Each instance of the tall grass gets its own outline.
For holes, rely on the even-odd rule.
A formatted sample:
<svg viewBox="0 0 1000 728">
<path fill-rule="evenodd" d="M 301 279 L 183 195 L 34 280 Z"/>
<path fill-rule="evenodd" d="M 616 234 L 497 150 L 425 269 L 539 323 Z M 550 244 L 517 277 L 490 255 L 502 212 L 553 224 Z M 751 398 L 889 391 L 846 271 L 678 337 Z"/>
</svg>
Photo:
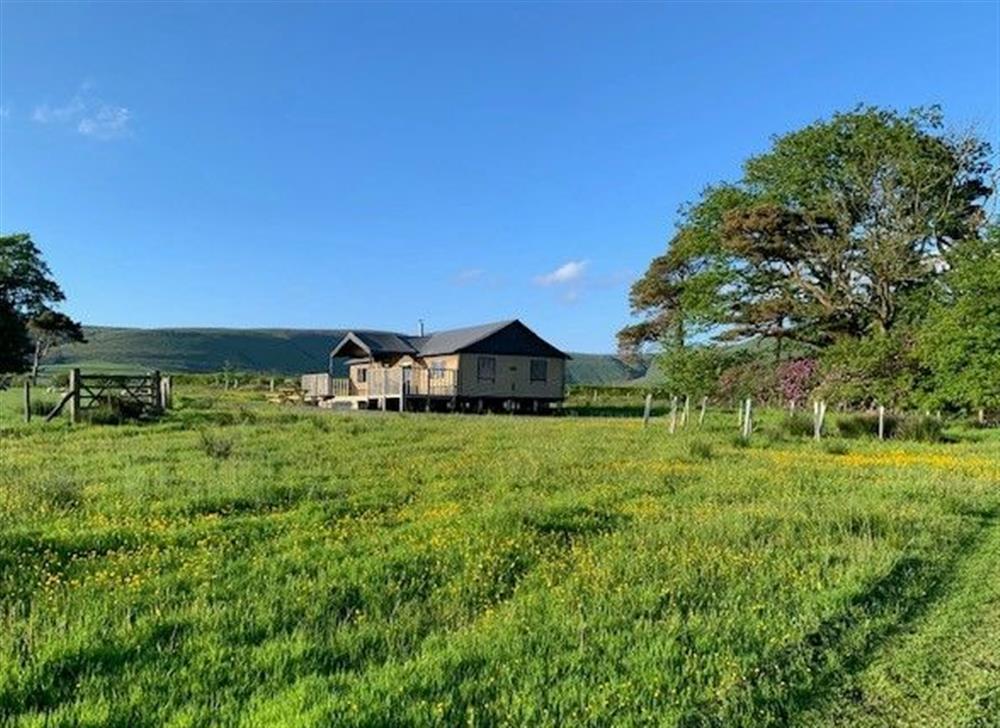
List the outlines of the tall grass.
<svg viewBox="0 0 1000 728">
<path fill-rule="evenodd" d="M 981 441 L 944 446 L 857 441 L 843 454 L 829 454 L 803 438 L 734 446 L 735 422 L 726 414 L 711 415 L 705 426 L 669 436 L 661 420 L 644 430 L 636 419 L 311 414 L 192 392 L 177 392 L 185 406 L 158 423 L 106 427 L 5 423 L 0 435 L 0 724 L 191 725 L 781 725 L 811 715 L 821 724 L 838 725 L 838 714 L 824 700 L 852 700 L 851 684 L 908 630 L 927 628 L 921 616 L 946 607 L 952 575 L 994 530 L 1000 502 L 1000 439 L 984 432 Z M 977 684 L 954 679 L 950 714 L 975 718 L 984 706 Z M 930 648 L 916 674 L 951 664 L 966 643 L 957 635 L 943 655 Z M 997 649 L 979 645 L 965 671 L 1000 657 Z M 963 610 L 985 608 L 963 592 Z"/>
</svg>

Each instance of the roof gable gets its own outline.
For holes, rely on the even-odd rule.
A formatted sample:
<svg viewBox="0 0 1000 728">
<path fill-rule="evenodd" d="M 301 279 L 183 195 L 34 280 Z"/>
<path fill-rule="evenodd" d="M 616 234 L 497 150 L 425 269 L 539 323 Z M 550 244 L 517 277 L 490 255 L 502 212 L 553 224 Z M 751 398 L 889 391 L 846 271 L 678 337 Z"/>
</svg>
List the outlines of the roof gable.
<svg viewBox="0 0 1000 728">
<path fill-rule="evenodd" d="M 486 353 L 571 358 L 541 338 L 520 321 L 515 319 L 456 329 L 434 332 L 425 336 L 414 336 L 384 331 L 354 330 L 348 331 L 332 350 L 331 357 L 346 356 L 373 356 L 400 354 L 415 354 L 421 356 L 430 356 L 456 353 L 461 351 Z"/>
<path fill-rule="evenodd" d="M 563 352 L 539 336 L 519 320 L 514 320 L 505 324 L 493 332 L 463 347 L 461 351 L 472 353 L 481 353 L 505 355 L 515 355 L 570 359 L 569 355 Z"/>
</svg>

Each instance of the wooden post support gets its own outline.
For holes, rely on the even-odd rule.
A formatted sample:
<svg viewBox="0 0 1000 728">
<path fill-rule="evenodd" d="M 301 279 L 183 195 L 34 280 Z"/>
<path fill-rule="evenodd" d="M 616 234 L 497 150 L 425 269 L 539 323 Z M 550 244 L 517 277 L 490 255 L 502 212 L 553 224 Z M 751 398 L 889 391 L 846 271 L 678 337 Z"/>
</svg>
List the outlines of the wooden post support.
<svg viewBox="0 0 1000 728">
<path fill-rule="evenodd" d="M 686 394 L 684 402 L 684 406 L 681 419 L 681 427 L 686 428 L 688 422 L 690 411 L 690 396 Z"/>
<path fill-rule="evenodd" d="M 645 402 L 643 416 L 643 427 L 647 426 L 649 422 L 651 411 L 652 401 L 653 397 L 652 393 L 647 393 L 645 398 Z"/>
<path fill-rule="evenodd" d="M 30 380 L 26 378 L 24 382 L 24 420 L 26 423 L 30 423 L 31 417 L 31 384 Z"/>
<path fill-rule="evenodd" d="M 708 396 L 703 396 L 701 403 L 698 426 L 702 428 L 706 412 Z"/>
<path fill-rule="evenodd" d="M 670 434 L 674 433 L 676 429 L 677 419 L 678 396 L 673 396 L 671 402 L 671 408 L 669 424 L 669 430 Z"/>
<path fill-rule="evenodd" d="M 985 417 L 984 408 L 979 408 L 978 413 L 978 423 L 981 425 L 985 424 Z"/>
<path fill-rule="evenodd" d="M 73 424 L 80 422 L 80 369 L 76 368 L 70 370 L 69 383 L 69 388 L 71 396 L 69 400 L 70 410 L 70 419 Z"/>
<path fill-rule="evenodd" d="M 878 438 L 880 441 L 884 439 L 885 406 L 880 404 L 878 408 Z"/>
<path fill-rule="evenodd" d="M 745 402 L 745 412 L 743 418 L 743 429 L 742 434 L 744 439 L 749 439 L 752 433 L 752 407 L 751 398 L 748 397 Z"/>
</svg>

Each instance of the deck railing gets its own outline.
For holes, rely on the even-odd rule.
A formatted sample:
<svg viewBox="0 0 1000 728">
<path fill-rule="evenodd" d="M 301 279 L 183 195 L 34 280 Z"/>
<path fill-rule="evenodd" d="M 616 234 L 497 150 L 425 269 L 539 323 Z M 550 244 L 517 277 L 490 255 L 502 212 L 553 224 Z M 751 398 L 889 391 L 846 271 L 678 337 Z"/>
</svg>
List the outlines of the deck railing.
<svg viewBox="0 0 1000 728">
<path fill-rule="evenodd" d="M 366 382 L 356 382 L 346 378 L 337 378 L 324 374 L 310 374 L 302 376 L 302 388 L 308 395 L 321 398 L 338 397 L 399 397 L 404 388 L 406 396 L 453 396 L 457 393 L 458 371 L 453 369 L 428 369 L 417 367 L 369 367 L 366 372 Z"/>
</svg>

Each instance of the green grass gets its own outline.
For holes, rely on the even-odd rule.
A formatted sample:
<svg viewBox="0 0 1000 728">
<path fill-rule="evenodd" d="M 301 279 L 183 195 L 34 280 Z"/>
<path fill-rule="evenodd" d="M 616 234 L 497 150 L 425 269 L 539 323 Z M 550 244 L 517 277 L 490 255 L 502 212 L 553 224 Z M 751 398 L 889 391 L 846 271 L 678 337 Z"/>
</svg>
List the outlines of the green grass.
<svg viewBox="0 0 1000 728">
<path fill-rule="evenodd" d="M 643 429 L 638 418 L 335 414 L 263 405 L 260 393 L 177 388 L 178 409 L 159 424 L 110 427 L 18 422 L 15 391 L 0 395 L 0 725 L 726 725 L 996 725 L 1000 676 L 1000 439 L 994 431 L 952 431 L 953 444 L 854 441 L 840 454 L 779 432 L 780 415 L 765 415 L 747 447 L 734 446 L 735 413 L 710 413 L 705 426 L 668 435 L 662 416 Z"/>
</svg>

